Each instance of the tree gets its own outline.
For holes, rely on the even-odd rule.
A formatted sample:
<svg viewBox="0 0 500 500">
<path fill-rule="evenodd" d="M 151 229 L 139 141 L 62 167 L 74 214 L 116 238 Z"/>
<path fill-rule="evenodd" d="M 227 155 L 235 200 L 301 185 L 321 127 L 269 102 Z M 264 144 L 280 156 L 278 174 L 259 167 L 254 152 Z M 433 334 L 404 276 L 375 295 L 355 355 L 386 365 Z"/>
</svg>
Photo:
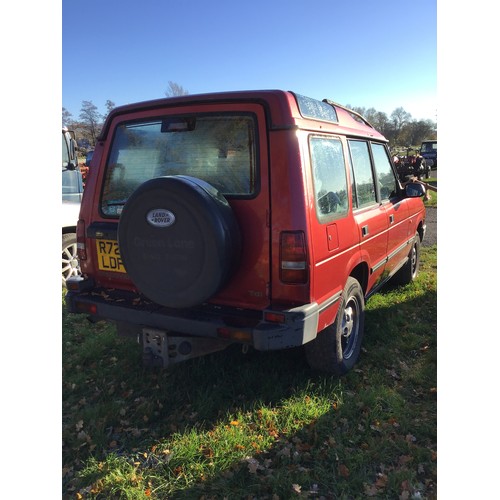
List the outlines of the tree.
<svg viewBox="0 0 500 500">
<path fill-rule="evenodd" d="M 401 139 L 399 137 L 404 126 L 408 124 L 412 120 L 411 114 L 407 112 L 401 107 L 394 110 L 391 114 L 392 125 L 394 126 L 395 139 L 397 142 Z"/>
<path fill-rule="evenodd" d="M 86 127 L 89 133 L 91 140 L 92 146 L 95 146 L 100 129 L 100 125 L 102 118 L 98 111 L 97 107 L 90 101 L 82 101 L 82 106 L 81 111 L 79 115 L 80 119 Z"/>
<path fill-rule="evenodd" d="M 169 81 L 167 90 L 165 92 L 165 96 L 168 97 L 180 96 L 189 94 L 190 93 L 186 90 L 180 85 L 175 82 L 171 81 Z"/>
<path fill-rule="evenodd" d="M 66 127 L 69 126 L 70 123 L 72 118 L 72 114 L 64 107 L 62 107 L 62 126 Z"/>
<path fill-rule="evenodd" d="M 114 102 L 108 99 L 105 104 L 107 113 L 108 115 L 116 106 Z"/>
<path fill-rule="evenodd" d="M 105 104 L 106 108 L 106 114 L 102 116 L 103 120 L 104 121 L 112 110 L 116 107 L 115 103 L 112 101 L 108 99 Z"/>
<path fill-rule="evenodd" d="M 404 130 L 406 132 L 405 139 L 405 143 L 409 145 L 417 145 L 421 143 L 425 139 L 433 138 L 434 130 L 434 123 L 430 120 L 420 120 L 411 122 Z"/>
</svg>

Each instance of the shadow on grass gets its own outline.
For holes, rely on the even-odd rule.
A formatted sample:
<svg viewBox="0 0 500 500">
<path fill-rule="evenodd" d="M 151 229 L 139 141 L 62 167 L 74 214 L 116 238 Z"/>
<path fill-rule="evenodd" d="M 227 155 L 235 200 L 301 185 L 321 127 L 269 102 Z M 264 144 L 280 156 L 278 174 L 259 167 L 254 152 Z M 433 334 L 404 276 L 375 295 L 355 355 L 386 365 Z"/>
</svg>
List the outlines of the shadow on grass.
<svg viewBox="0 0 500 500">
<path fill-rule="evenodd" d="M 97 467 L 83 475 L 77 471 L 93 460 L 97 463 L 112 455 L 135 467 L 144 480 L 144 491 L 149 490 L 152 498 L 245 498 L 249 495 L 265 498 L 302 496 L 312 498 L 353 498 L 377 495 L 396 497 L 406 492 L 430 499 L 435 494 L 436 404 L 436 338 L 435 291 L 393 306 L 367 308 L 364 347 L 357 367 L 343 378 L 337 378 L 311 373 L 301 349 L 273 352 L 254 352 L 246 356 L 235 348 L 180 364 L 165 372 L 152 372 L 141 369 L 138 348 L 125 341 L 117 341 L 111 328 L 95 325 L 89 328 L 109 339 L 89 347 L 88 325 L 67 316 L 65 322 L 67 355 L 64 363 L 63 388 L 63 463 L 66 473 L 63 483 L 63 494 L 69 496 L 80 490 L 95 498 L 107 498 L 111 489 L 105 489 L 101 497 L 95 484 L 102 484 L 107 472 Z M 262 447 L 243 446 L 238 458 L 224 460 L 199 447 L 189 459 L 150 452 L 165 443 L 197 433 L 207 433 L 249 415 L 250 420 L 263 409 L 280 411 L 294 401 L 326 401 L 313 418 L 304 408 L 278 428 L 262 427 L 273 433 L 270 445 Z M 198 461 L 204 470 L 188 477 L 186 468 Z M 82 364 L 81 351 L 84 347 L 89 351 Z"/>
</svg>

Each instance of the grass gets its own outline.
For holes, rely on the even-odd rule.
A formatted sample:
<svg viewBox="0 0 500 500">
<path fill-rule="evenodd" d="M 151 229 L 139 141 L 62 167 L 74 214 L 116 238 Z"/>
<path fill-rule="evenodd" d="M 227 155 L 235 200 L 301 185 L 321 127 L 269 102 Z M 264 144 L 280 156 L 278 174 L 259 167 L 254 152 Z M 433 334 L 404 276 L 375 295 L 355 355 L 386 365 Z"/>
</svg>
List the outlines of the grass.
<svg viewBox="0 0 500 500">
<path fill-rule="evenodd" d="M 434 191 L 432 191 L 428 189 L 427 192 L 431 199 L 425 200 L 424 199 L 424 203 L 426 207 L 436 207 L 437 209 L 437 203 L 438 193 Z M 422 181 L 431 185 L 437 188 L 437 179 L 438 178 L 432 177 L 428 179 L 422 179 Z"/>
<path fill-rule="evenodd" d="M 417 280 L 407 287 L 387 288 L 367 301 L 365 345 L 357 367 L 341 379 L 310 372 L 301 349 L 278 352 L 243 354 L 235 349 L 181 363 L 168 372 L 145 371 L 141 365 L 139 347 L 133 342 L 116 338 L 113 327 L 105 323 L 89 324 L 83 316 L 63 313 L 63 494 L 64 498 L 126 499 L 259 498 L 279 499 L 298 498 L 436 498 L 436 275 L 437 247 L 422 248 L 421 272 Z"/>
</svg>

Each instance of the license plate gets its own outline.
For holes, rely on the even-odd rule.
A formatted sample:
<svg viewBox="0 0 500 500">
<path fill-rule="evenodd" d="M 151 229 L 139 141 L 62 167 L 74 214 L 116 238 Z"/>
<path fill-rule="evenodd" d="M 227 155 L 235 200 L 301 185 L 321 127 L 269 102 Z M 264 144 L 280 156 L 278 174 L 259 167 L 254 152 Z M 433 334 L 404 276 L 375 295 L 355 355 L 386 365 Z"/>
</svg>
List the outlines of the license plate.
<svg viewBox="0 0 500 500">
<path fill-rule="evenodd" d="M 99 269 L 103 271 L 111 271 L 115 272 L 126 273 L 125 268 L 121 259 L 120 253 L 117 241 L 107 240 L 96 240 L 98 264 Z"/>
</svg>

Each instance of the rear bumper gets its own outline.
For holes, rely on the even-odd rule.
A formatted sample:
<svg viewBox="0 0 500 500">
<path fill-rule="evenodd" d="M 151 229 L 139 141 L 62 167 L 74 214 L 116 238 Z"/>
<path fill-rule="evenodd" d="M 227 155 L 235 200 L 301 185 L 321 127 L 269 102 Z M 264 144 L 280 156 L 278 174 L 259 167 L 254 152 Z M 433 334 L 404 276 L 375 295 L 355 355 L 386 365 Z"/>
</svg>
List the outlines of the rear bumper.
<svg viewBox="0 0 500 500">
<path fill-rule="evenodd" d="M 132 293 L 113 290 L 95 288 L 90 291 L 84 292 L 67 291 L 66 300 L 68 312 L 86 314 L 93 320 L 110 320 L 138 328 L 152 328 L 168 332 L 175 332 L 175 336 L 193 337 L 243 343 L 251 345 L 258 350 L 276 350 L 300 346 L 314 339 L 317 335 L 319 308 L 317 302 L 289 309 L 269 309 L 262 311 L 246 310 L 205 304 L 196 308 L 186 309 L 171 309 L 154 304 L 143 297 Z"/>
</svg>

